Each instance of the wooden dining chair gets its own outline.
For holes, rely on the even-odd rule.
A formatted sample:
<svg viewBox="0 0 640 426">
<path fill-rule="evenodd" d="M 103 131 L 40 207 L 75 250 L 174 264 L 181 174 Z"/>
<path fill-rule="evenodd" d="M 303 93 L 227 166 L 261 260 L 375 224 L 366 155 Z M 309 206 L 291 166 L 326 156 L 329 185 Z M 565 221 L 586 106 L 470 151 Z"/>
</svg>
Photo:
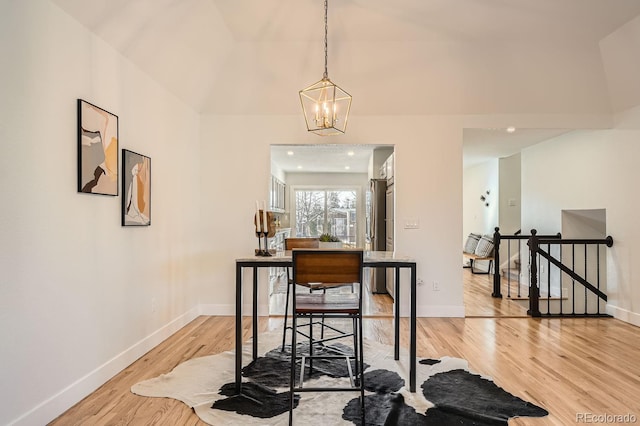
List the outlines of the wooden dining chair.
<svg viewBox="0 0 640 426">
<path fill-rule="evenodd" d="M 285 246 L 285 250 L 289 251 L 294 249 L 305 248 L 315 249 L 319 248 L 319 238 L 313 238 L 307 237 L 301 238 L 298 237 L 294 238 L 287 238 L 284 240 Z M 287 283 L 287 287 L 285 304 L 284 325 L 281 350 L 284 351 L 287 331 L 293 328 L 288 325 L 289 301 L 290 297 L 290 290 L 294 287 L 291 275 L 290 268 L 286 268 Z"/>
<path fill-rule="evenodd" d="M 294 396 L 296 392 L 349 391 L 359 391 L 362 423 L 364 425 L 364 362 L 362 329 L 363 251 L 350 249 L 322 250 L 294 249 L 292 253 L 293 271 L 292 279 L 295 285 L 304 285 L 314 289 L 324 289 L 339 286 L 349 285 L 358 287 L 355 293 L 334 293 L 330 292 L 316 293 L 294 293 L 292 299 L 292 328 L 296 330 L 298 320 L 305 318 L 312 322 L 314 316 L 323 315 L 328 319 L 335 318 L 344 318 L 352 320 L 353 333 L 348 335 L 338 334 L 337 339 L 353 335 L 353 351 L 349 353 L 323 351 L 319 353 L 314 352 L 313 326 L 309 328 L 309 354 L 298 355 L 297 338 L 298 332 L 291 332 L 291 346 L 290 401 L 289 424 L 293 423 Z M 313 371 L 313 363 L 314 359 L 345 359 L 351 383 L 351 387 L 304 387 L 304 378 L 308 360 L 309 377 Z M 296 383 L 296 363 L 300 362 L 300 378 Z"/>
</svg>

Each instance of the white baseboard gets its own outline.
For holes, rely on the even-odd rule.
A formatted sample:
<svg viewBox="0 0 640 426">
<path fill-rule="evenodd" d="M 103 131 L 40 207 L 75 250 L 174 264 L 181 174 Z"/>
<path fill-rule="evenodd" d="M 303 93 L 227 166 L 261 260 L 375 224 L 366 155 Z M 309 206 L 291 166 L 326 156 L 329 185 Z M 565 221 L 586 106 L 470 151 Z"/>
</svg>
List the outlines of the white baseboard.
<svg viewBox="0 0 640 426">
<path fill-rule="evenodd" d="M 219 304 L 199 304 L 199 314 L 207 316 L 235 316 L 235 305 Z"/>
<path fill-rule="evenodd" d="M 196 307 L 176 318 L 95 369 L 30 410 L 11 422 L 10 425 L 23 426 L 40 426 L 53 420 L 131 364 L 160 343 L 197 317 L 199 313 L 199 307 Z"/>
<path fill-rule="evenodd" d="M 417 307 L 417 317 L 464 317 L 465 313 L 464 306 L 427 306 Z M 228 305 L 204 304 L 200 306 L 200 315 L 215 316 L 235 316 L 235 305 Z M 268 305 L 258 305 L 258 316 L 268 316 Z M 409 317 L 409 306 L 401 305 L 401 317 Z M 243 312 L 244 316 L 249 316 L 251 311 L 251 305 L 243 305 Z"/>
<path fill-rule="evenodd" d="M 607 305 L 607 314 L 611 315 L 615 318 L 633 325 L 640 327 L 640 314 L 636 313 L 611 305 Z"/>
</svg>

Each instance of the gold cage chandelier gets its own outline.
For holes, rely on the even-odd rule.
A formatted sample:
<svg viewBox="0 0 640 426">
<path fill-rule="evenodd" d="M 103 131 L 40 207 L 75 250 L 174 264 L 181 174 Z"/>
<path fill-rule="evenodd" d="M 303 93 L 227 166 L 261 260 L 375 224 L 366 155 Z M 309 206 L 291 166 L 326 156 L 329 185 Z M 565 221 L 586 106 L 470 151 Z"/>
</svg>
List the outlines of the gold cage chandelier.
<svg viewBox="0 0 640 426">
<path fill-rule="evenodd" d="M 345 133 L 352 97 L 345 91 L 331 81 L 328 77 L 328 44 L 327 40 L 328 28 L 328 21 L 327 17 L 328 7 L 328 0 L 324 0 L 324 9 L 325 13 L 324 18 L 325 25 L 324 40 L 325 63 L 323 78 L 319 81 L 308 87 L 300 91 L 299 94 L 308 131 L 313 132 L 322 136 L 341 134 Z"/>
</svg>

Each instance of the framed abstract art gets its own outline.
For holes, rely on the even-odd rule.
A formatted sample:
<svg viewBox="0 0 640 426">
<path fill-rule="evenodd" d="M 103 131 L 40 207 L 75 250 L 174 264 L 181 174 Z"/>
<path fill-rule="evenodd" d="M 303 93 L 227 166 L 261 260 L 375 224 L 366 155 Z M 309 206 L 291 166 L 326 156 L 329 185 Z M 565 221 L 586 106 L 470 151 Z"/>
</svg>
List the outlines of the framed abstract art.
<svg viewBox="0 0 640 426">
<path fill-rule="evenodd" d="M 149 226 L 151 222 L 151 159 L 148 157 L 123 148 L 122 156 L 122 226 Z"/>
<path fill-rule="evenodd" d="M 117 196 L 118 192 L 118 116 L 81 99 L 77 99 L 78 128 L 78 192 Z"/>
</svg>

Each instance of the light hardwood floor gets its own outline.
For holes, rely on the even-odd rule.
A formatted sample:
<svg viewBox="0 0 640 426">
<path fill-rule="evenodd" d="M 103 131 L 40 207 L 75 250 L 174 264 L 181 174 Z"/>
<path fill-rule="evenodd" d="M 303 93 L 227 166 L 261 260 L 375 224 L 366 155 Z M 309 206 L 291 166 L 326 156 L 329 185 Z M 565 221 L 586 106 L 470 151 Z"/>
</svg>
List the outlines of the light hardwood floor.
<svg viewBox="0 0 640 426">
<path fill-rule="evenodd" d="M 525 301 L 518 302 L 508 298 L 507 286 L 511 284 L 513 295 L 517 294 L 513 290 L 517 285 L 516 283 L 509 283 L 504 278 L 501 283 L 501 290 L 502 298 L 495 298 L 491 296 L 493 289 L 493 275 L 488 275 L 472 274 L 470 269 L 464 269 L 463 274 L 464 294 L 465 316 L 469 318 L 472 317 L 526 317 L 527 306 Z"/>
<path fill-rule="evenodd" d="M 473 371 L 493 378 L 497 384 L 512 393 L 547 409 L 551 415 L 541 419 L 523 418 L 510 420 L 509 425 L 575 425 L 577 413 L 610 414 L 634 414 L 640 423 L 640 361 L 640 328 L 612 319 L 533 319 L 495 314 L 490 318 L 418 318 L 418 356 L 435 358 L 450 356 L 467 359 Z M 140 397 L 131 393 L 130 388 L 133 384 L 169 371 L 186 359 L 232 350 L 234 345 L 234 317 L 199 317 L 145 355 L 54 421 L 51 425 L 203 425 L 194 413 L 182 403 L 172 399 Z M 387 344 L 393 343 L 392 318 L 375 317 L 364 320 L 364 337 Z M 261 331 L 282 329 L 282 318 L 260 318 L 259 325 Z M 408 347 L 408 323 L 404 318 L 401 322 L 401 345 Z M 476 281 L 481 288 L 489 282 L 487 276 L 470 276 L 465 279 Z M 247 317 L 244 323 L 244 338 L 249 339 L 250 321 Z M 472 299 L 475 304 L 483 296 L 480 292 Z"/>
</svg>

